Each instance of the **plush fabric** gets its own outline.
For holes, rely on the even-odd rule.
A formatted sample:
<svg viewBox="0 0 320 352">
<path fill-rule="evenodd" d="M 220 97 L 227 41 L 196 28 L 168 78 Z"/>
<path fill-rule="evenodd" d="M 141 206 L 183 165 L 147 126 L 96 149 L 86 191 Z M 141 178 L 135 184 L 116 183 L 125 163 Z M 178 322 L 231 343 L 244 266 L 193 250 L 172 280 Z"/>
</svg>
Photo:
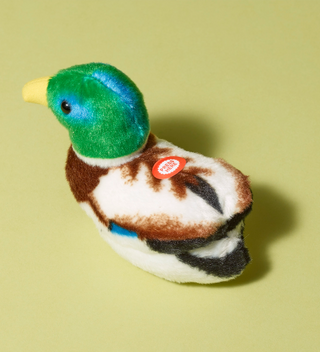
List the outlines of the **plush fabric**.
<svg viewBox="0 0 320 352">
<path fill-rule="evenodd" d="M 73 193 L 81 205 L 96 222 L 104 239 L 123 257 L 142 268 L 166 279 L 181 282 L 194 281 L 204 283 L 215 282 L 232 278 L 240 274 L 250 260 L 248 252 L 244 245 L 242 234 L 243 230 L 243 220 L 251 210 L 252 198 L 248 180 L 238 171 L 221 159 L 211 159 L 198 154 L 188 152 L 150 134 L 147 144 L 142 152 L 133 159 L 120 165 L 108 167 L 90 166 L 75 154 L 70 147 L 66 167 L 67 177 Z M 185 168 L 178 174 L 168 179 L 159 180 L 152 176 L 152 167 L 156 161 L 171 154 L 188 160 Z M 178 272 L 172 267 L 163 266 L 163 272 L 159 274 L 159 262 L 173 256 L 180 262 Z M 188 273 L 191 267 L 199 274 L 199 278 L 194 272 L 192 280 L 181 268 L 181 264 L 185 265 Z M 84 184 L 96 186 L 87 187 L 86 196 L 78 197 L 84 193 Z M 207 275 L 204 280 L 203 271 Z M 142 258 L 140 251 L 144 252 Z"/>
<path fill-rule="evenodd" d="M 145 107 L 142 95 L 136 86 L 124 73 L 109 65 L 96 63 L 74 66 L 59 72 L 50 78 L 47 90 L 48 105 L 58 119 L 60 123 L 68 129 L 72 145 L 77 152 L 84 156 L 95 158 L 116 158 L 128 155 L 140 148 L 145 143 L 150 130 L 147 111 Z M 61 108 L 61 103 L 67 101 L 71 107 L 71 111 L 67 115 Z"/>
<path fill-rule="evenodd" d="M 144 241 L 140 241 L 139 239 L 127 236 L 117 236 L 113 234 L 104 226 L 96 215 L 92 208 L 86 201 L 79 204 L 93 220 L 99 230 L 100 234 L 119 255 L 130 262 L 134 265 L 140 268 L 164 279 L 180 283 L 193 282 L 204 284 L 215 283 L 232 279 L 239 275 L 242 272 L 249 260 L 247 252 L 243 253 L 240 263 L 234 262 L 235 271 L 234 275 L 229 271 L 225 277 L 221 277 L 221 269 L 216 274 L 208 273 L 203 267 L 199 268 L 194 265 L 183 258 L 179 258 L 177 255 L 161 253 L 151 250 Z M 211 241 L 211 246 L 199 248 L 195 256 L 201 258 L 200 252 L 203 251 L 205 259 L 221 258 L 223 264 L 223 257 L 228 254 L 227 247 L 236 248 L 238 244 L 239 240 L 243 242 L 240 231 L 235 230 L 226 236 L 226 240 Z M 210 262 L 207 261 L 208 266 L 207 270 L 210 270 Z M 227 263 L 229 268 L 231 263 L 228 259 Z M 238 266 L 243 265 L 239 273 Z M 212 255 L 208 254 L 210 251 Z"/>
<path fill-rule="evenodd" d="M 23 95 L 27 101 L 42 103 L 49 106 L 61 124 L 68 129 L 72 145 L 69 150 L 66 165 L 66 177 L 76 200 L 95 223 L 101 235 L 119 255 L 142 269 L 168 280 L 179 282 L 213 283 L 231 279 L 239 275 L 250 261 L 249 253 L 244 244 L 243 231 L 245 218 L 252 209 L 252 196 L 248 177 L 222 159 L 214 159 L 184 150 L 149 133 L 148 117 L 141 93 L 131 80 L 120 71 L 109 65 L 93 63 L 71 67 L 50 78 L 46 86 L 43 79 L 26 85 Z M 155 178 L 151 170 L 160 159 L 173 157 L 182 158 L 187 162 L 179 172 L 168 178 Z"/>
</svg>

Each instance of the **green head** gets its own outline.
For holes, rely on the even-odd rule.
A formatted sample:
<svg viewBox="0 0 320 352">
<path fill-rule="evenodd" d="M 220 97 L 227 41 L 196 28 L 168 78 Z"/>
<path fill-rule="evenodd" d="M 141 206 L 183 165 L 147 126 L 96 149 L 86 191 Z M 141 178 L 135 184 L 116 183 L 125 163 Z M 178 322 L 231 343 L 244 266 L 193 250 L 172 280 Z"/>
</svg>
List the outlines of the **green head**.
<svg viewBox="0 0 320 352">
<path fill-rule="evenodd" d="M 26 84 L 23 91 L 24 100 L 47 105 L 52 110 L 60 123 L 68 129 L 73 148 L 81 155 L 94 158 L 115 158 L 129 155 L 141 148 L 147 140 L 150 130 L 148 116 L 141 93 L 133 82 L 123 73 L 111 65 L 99 63 L 91 63 L 72 67 L 60 71 L 54 76 L 32 81 Z M 44 88 L 46 96 L 42 97 Z"/>
</svg>

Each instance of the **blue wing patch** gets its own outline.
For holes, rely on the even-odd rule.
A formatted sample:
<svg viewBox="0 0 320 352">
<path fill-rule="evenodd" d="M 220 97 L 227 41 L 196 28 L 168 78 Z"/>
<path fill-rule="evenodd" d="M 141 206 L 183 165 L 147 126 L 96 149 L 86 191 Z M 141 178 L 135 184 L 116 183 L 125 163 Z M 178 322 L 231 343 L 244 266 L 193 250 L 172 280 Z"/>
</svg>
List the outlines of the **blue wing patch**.
<svg viewBox="0 0 320 352">
<path fill-rule="evenodd" d="M 137 238 L 138 236 L 136 232 L 130 231 L 119 226 L 112 222 L 110 222 L 110 229 L 111 233 L 123 236 L 133 237 Z"/>
</svg>

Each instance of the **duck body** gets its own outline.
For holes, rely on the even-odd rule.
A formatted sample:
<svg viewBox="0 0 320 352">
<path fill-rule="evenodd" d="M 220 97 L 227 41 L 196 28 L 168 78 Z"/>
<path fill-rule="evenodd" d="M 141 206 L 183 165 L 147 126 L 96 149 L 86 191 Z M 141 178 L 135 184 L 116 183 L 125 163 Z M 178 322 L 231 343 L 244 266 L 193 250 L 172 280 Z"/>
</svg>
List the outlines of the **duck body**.
<svg viewBox="0 0 320 352">
<path fill-rule="evenodd" d="M 199 154 L 186 151 L 164 140 L 159 139 L 151 133 L 142 95 L 132 81 L 120 71 L 107 64 L 87 64 L 60 71 L 57 75 L 29 82 L 23 90 L 24 100 L 49 106 L 59 120 L 69 131 L 72 144 L 68 152 L 66 167 L 66 177 L 77 202 L 93 220 L 101 235 L 120 256 L 146 271 L 168 280 L 178 282 L 194 282 L 206 284 L 229 280 L 241 274 L 251 259 L 243 239 L 244 219 L 251 211 L 252 197 L 248 177 L 221 159 L 212 159 Z M 156 163 L 170 157 L 186 161 L 184 167 L 170 177 L 158 178 L 153 171 Z M 34 96 L 44 86 L 46 90 L 45 96 Z"/>
<path fill-rule="evenodd" d="M 66 176 L 75 197 L 79 204 L 94 221 L 102 236 L 118 254 L 138 267 L 168 280 L 179 282 L 211 283 L 228 280 L 240 274 L 250 260 L 247 250 L 244 246 L 242 233 L 244 228 L 243 219 L 250 212 L 252 200 L 248 179 L 242 173 L 221 159 L 208 158 L 199 154 L 188 152 L 150 134 L 147 144 L 140 153 L 130 157 L 126 160 L 112 161 L 108 168 L 107 162 L 83 157 L 70 148 L 66 166 Z M 160 159 L 173 155 L 184 158 L 187 162 L 183 170 L 170 178 L 159 180 L 152 173 L 152 166 Z"/>
</svg>

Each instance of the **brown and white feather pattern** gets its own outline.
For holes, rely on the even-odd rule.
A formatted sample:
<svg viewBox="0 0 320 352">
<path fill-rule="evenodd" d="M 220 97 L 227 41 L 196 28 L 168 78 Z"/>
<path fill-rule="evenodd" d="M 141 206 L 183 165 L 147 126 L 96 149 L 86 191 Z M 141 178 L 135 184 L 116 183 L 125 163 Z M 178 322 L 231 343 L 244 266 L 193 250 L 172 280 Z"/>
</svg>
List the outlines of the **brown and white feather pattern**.
<svg viewBox="0 0 320 352">
<path fill-rule="evenodd" d="M 70 148 L 66 168 L 66 175 L 75 198 L 94 221 L 100 230 L 101 234 L 119 254 L 136 265 L 157 275 L 173 281 L 184 282 L 194 281 L 204 283 L 222 281 L 222 279 L 212 276 L 201 270 L 195 269 L 181 262 L 176 256 L 155 252 L 145 243 L 149 241 L 174 242 L 211 238 L 236 215 L 244 212 L 251 207 L 252 199 L 248 178 L 223 160 L 209 158 L 199 154 L 188 152 L 150 134 L 149 140 L 143 151 L 134 158 L 125 163 L 110 167 L 90 166 Z M 185 168 L 179 173 L 169 179 L 159 180 L 152 175 L 152 167 L 160 159 L 169 156 L 178 156 L 187 160 Z M 222 211 L 218 211 L 203 198 L 191 190 L 191 185 L 197 186 L 200 177 L 215 190 Z M 212 248 L 211 252 L 217 253 L 217 247 L 227 253 L 237 246 L 242 230 L 242 219 L 238 219 L 237 227 L 232 228 L 233 237 L 234 241 L 219 242 L 219 246 L 204 247 L 204 253 Z M 130 231 L 137 233 L 138 239 L 113 234 L 108 230 L 111 222 Z M 197 248 L 193 254 L 201 258 L 201 248 Z"/>
</svg>

